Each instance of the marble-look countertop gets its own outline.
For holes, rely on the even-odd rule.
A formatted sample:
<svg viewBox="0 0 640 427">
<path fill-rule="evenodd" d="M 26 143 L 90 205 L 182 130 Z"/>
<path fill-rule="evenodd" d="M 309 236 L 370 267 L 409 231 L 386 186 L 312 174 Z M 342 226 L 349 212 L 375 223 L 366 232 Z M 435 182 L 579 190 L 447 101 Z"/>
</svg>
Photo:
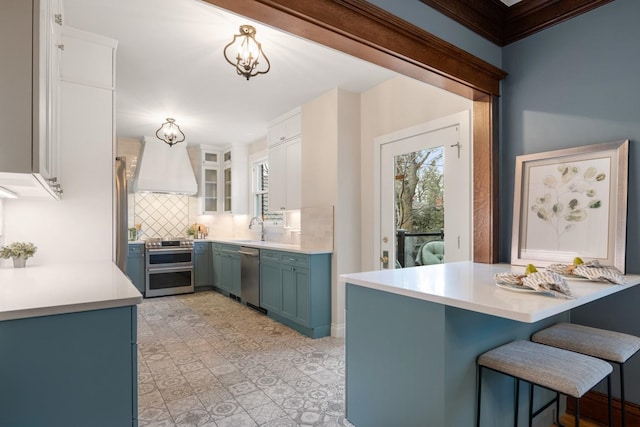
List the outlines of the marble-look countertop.
<svg viewBox="0 0 640 427">
<path fill-rule="evenodd" d="M 82 262 L 70 264 L 30 265 L 28 261 L 25 268 L 0 267 L 0 321 L 77 312 L 134 305 L 142 303 L 142 296 L 136 288 L 111 260 Z"/>
<path fill-rule="evenodd" d="M 514 271 L 522 273 L 525 268 L 502 264 L 485 264 L 469 262 L 458 262 L 402 269 L 393 269 L 340 275 L 341 282 L 348 283 L 391 293 L 518 321 L 532 323 L 569 310 L 636 285 L 640 284 L 640 275 L 627 275 L 625 285 L 614 285 L 603 282 L 593 282 L 586 280 L 566 280 L 575 299 L 563 299 L 544 294 L 508 290 L 496 286 L 493 278 L 496 273 Z"/>
<path fill-rule="evenodd" d="M 193 241 L 211 241 L 217 243 L 232 244 L 234 245 L 251 247 L 261 249 L 269 249 L 308 254 L 322 254 L 331 253 L 334 252 L 330 249 L 306 248 L 300 245 L 280 243 L 267 241 L 253 240 L 229 239 L 205 239 L 201 240 L 197 239 Z"/>
</svg>

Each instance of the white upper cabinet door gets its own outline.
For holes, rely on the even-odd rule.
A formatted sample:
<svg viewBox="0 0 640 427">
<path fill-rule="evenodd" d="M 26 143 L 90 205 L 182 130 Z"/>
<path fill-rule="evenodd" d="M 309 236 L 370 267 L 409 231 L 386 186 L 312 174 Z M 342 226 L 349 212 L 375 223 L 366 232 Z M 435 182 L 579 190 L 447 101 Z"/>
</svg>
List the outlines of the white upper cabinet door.
<svg viewBox="0 0 640 427">
<path fill-rule="evenodd" d="M 271 121 L 268 131 L 268 146 L 270 147 L 287 141 L 301 135 L 301 115 L 300 108 L 297 108 Z"/>
<path fill-rule="evenodd" d="M 115 50 L 118 42 L 109 38 L 68 27 L 63 27 L 64 59 L 61 71 L 61 80 L 71 82 L 108 89 L 115 89 L 114 68 Z"/>
<path fill-rule="evenodd" d="M 269 208 L 274 211 L 286 210 L 286 189 L 287 179 L 286 175 L 287 161 L 286 151 L 284 143 L 268 149 L 269 151 L 268 157 L 269 163 L 269 185 L 268 189 L 269 195 Z"/>
<path fill-rule="evenodd" d="M 286 144 L 286 204 L 287 210 L 296 210 L 301 208 L 301 157 L 302 141 L 299 137 Z"/>
</svg>

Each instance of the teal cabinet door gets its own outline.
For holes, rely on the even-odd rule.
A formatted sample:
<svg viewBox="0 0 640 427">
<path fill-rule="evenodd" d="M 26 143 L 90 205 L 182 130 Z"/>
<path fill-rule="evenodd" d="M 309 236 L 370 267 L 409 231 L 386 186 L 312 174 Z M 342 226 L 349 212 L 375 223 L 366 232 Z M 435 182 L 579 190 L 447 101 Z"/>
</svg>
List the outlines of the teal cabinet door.
<svg viewBox="0 0 640 427">
<path fill-rule="evenodd" d="M 239 298 L 241 294 L 241 258 L 240 254 L 231 254 L 231 260 L 230 264 L 231 274 L 231 288 L 230 292 Z"/>
<path fill-rule="evenodd" d="M 296 280 L 294 268 L 290 266 L 282 266 L 282 308 L 281 315 L 292 320 L 296 319 L 297 292 L 296 287 Z"/>
<path fill-rule="evenodd" d="M 209 254 L 210 242 L 194 242 L 194 284 L 196 288 L 201 287 L 210 286 L 210 258 Z"/>
<path fill-rule="evenodd" d="M 260 305 L 271 313 L 281 314 L 282 310 L 282 298 L 283 294 L 282 287 L 283 282 L 282 277 L 283 270 L 281 264 L 267 261 L 261 261 L 260 266 Z"/>
<path fill-rule="evenodd" d="M 222 261 L 223 259 L 222 254 L 218 247 L 214 243 L 212 256 L 213 278 L 213 285 L 219 288 L 221 287 L 222 277 Z"/>
<path fill-rule="evenodd" d="M 304 326 L 310 326 L 310 292 L 309 273 L 308 269 L 304 268 L 288 266 L 283 269 L 282 276 L 282 303 L 283 301 L 282 315 Z"/>
<path fill-rule="evenodd" d="M 138 290 L 144 295 L 145 289 L 145 251 L 144 244 L 140 243 L 128 244 L 128 252 L 126 269 L 126 273 Z"/>
<path fill-rule="evenodd" d="M 310 303 L 311 305 L 309 271 L 310 270 L 302 268 L 296 268 L 295 272 L 296 284 L 296 310 L 295 321 L 307 327 L 311 326 L 310 321 Z"/>
<path fill-rule="evenodd" d="M 227 253 L 222 253 L 221 272 L 220 282 L 218 287 L 222 289 L 227 292 L 232 292 L 233 278 L 233 269 L 231 265 L 232 259 L 231 254 Z"/>
</svg>

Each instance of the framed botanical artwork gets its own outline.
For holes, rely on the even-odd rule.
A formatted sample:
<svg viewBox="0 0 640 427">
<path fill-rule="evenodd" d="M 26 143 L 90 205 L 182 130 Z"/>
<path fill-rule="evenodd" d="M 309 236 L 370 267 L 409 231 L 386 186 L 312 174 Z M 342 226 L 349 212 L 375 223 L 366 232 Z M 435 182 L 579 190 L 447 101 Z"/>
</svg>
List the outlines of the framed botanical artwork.
<svg viewBox="0 0 640 427">
<path fill-rule="evenodd" d="M 515 265 L 532 264 L 543 267 L 553 263 L 572 263 L 575 257 L 581 257 L 584 261 L 597 260 L 603 265 L 612 265 L 625 272 L 628 160 L 629 141 L 625 140 L 527 155 L 516 156 L 511 263 Z"/>
</svg>

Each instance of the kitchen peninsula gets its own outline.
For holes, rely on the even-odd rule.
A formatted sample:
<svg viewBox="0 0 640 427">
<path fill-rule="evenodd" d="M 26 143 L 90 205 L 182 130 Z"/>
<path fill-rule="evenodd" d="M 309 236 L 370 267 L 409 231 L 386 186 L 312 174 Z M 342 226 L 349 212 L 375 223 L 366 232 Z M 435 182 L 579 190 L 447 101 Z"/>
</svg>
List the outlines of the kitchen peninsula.
<svg viewBox="0 0 640 427">
<path fill-rule="evenodd" d="M 395 425 L 452 427 L 475 425 L 476 359 L 481 353 L 515 339 L 528 339 L 533 332 L 559 321 L 570 321 L 570 310 L 640 284 L 640 275 L 626 276 L 626 284 L 621 286 L 580 280 L 567 280 L 575 299 L 561 299 L 542 294 L 511 291 L 497 287 L 493 279 L 494 274 L 524 268 L 466 262 L 458 262 L 406 269 L 388 270 L 342 275 L 341 279 L 346 285 L 346 416 L 353 424 L 371 427 Z M 490 375 L 484 386 L 489 392 L 483 393 L 483 424 L 495 426 L 512 426 L 513 380 Z M 526 418 L 526 396 L 521 396 L 521 422 Z"/>
<path fill-rule="evenodd" d="M 137 304 L 142 301 L 141 295 L 121 271 L 110 260 L 63 265 L 29 265 L 25 268 L 0 268 L 0 391 L 0 424 L 10 426 L 26 425 L 55 427 L 82 426 L 112 426 L 137 425 Z"/>
</svg>

